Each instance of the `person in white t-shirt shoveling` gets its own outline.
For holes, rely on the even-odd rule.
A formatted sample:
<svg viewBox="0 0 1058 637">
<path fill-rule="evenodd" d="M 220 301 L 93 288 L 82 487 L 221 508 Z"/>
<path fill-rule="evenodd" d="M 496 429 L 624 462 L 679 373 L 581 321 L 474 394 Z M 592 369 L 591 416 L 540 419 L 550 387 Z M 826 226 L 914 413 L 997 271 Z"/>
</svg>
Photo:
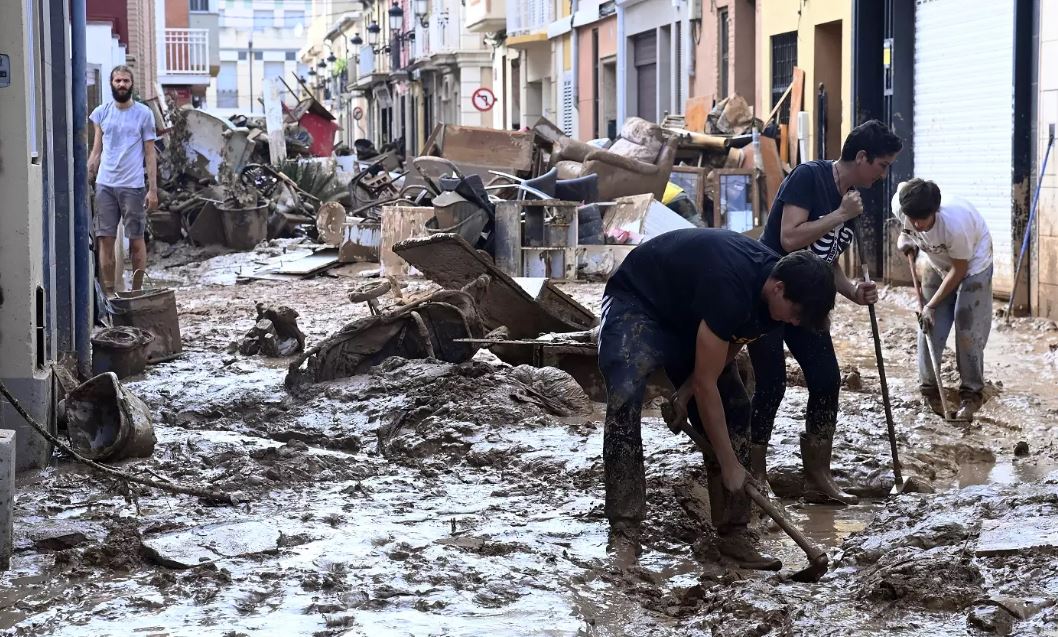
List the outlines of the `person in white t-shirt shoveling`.
<svg viewBox="0 0 1058 637">
<path fill-rule="evenodd" d="M 946 418 L 941 405 L 939 387 L 925 339 L 929 333 L 937 358 L 942 358 L 944 346 L 953 326 L 956 334 L 955 345 L 960 384 L 960 403 L 956 419 L 969 421 L 982 405 L 984 382 L 984 351 L 990 332 L 992 317 L 992 280 L 993 272 L 992 241 L 985 219 L 968 200 L 948 194 L 942 198 L 939 187 L 931 181 L 916 178 L 900 184 L 892 203 L 893 213 L 903 224 L 897 247 L 905 254 L 916 258 L 919 250 L 925 252 L 929 267 L 922 286 L 925 303 L 922 310 L 918 340 L 918 365 L 922 394 L 934 412 Z"/>
<path fill-rule="evenodd" d="M 91 113 L 90 118 L 94 125 L 94 143 L 88 162 L 89 179 L 95 182 L 94 232 L 96 240 L 96 252 L 104 289 L 109 296 L 114 293 L 115 269 L 115 241 L 119 221 L 124 223 L 125 236 L 129 239 L 130 255 L 134 270 L 133 290 L 141 288 L 142 272 L 146 267 L 146 247 L 144 236 L 146 225 L 146 212 L 158 206 L 155 120 L 150 108 L 132 99 L 133 77 L 130 68 L 120 64 L 110 72 L 110 82 L 113 101 L 100 105 Z M 145 165 L 147 188 L 144 180 Z"/>
</svg>

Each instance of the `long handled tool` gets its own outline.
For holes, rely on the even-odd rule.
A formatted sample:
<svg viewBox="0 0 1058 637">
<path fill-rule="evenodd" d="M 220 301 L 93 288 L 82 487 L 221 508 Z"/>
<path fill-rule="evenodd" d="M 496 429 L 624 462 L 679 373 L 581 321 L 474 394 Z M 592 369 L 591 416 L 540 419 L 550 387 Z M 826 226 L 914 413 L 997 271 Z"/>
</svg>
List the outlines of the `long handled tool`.
<svg viewBox="0 0 1058 637">
<path fill-rule="evenodd" d="M 957 418 L 949 408 L 941 376 L 940 358 L 937 356 L 934 345 L 931 330 L 923 326 L 922 328 L 927 350 L 936 381 L 944 420 L 950 423 L 963 424 L 971 421 Z M 921 285 L 918 279 L 914 258 L 909 253 L 907 257 L 910 267 L 912 280 L 916 293 L 920 312 L 924 308 L 925 302 Z"/>
<path fill-rule="evenodd" d="M 827 553 L 809 541 L 800 530 L 791 524 L 775 506 L 748 481 L 744 485 L 745 493 L 780 526 L 785 533 L 805 552 L 809 560 L 809 565 L 791 576 L 794 581 L 803 582 L 816 582 L 828 571 L 829 559 Z M 669 427 L 674 433 L 682 432 L 688 435 L 700 450 L 704 453 L 711 450 L 711 446 L 703 434 L 692 427 L 686 418 L 674 418 L 666 421 Z"/>
<path fill-rule="evenodd" d="M 894 420 L 892 413 L 887 380 L 885 372 L 882 349 L 875 304 L 868 305 L 876 360 L 879 375 L 888 435 L 892 458 L 894 481 L 890 494 L 894 495 L 904 492 L 907 486 L 902 474 L 902 467 L 899 460 Z M 864 280 L 870 282 L 869 268 L 865 258 L 865 248 L 857 219 L 852 222 Z"/>
</svg>

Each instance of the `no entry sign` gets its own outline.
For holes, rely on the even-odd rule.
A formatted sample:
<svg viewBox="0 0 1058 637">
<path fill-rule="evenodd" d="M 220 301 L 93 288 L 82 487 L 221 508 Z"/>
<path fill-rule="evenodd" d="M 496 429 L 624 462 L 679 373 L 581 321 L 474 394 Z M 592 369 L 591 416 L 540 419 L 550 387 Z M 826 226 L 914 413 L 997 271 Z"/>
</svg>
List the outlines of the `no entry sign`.
<svg viewBox="0 0 1058 637">
<path fill-rule="evenodd" d="M 476 89 L 472 96 L 472 102 L 475 108 L 481 112 L 486 112 L 492 109 L 496 101 L 496 98 L 494 94 L 490 89 L 483 87 Z"/>
<path fill-rule="evenodd" d="M 363 117 L 363 108 L 358 106 L 353 109 L 352 114 L 353 119 L 357 121 L 361 120 Z"/>
</svg>

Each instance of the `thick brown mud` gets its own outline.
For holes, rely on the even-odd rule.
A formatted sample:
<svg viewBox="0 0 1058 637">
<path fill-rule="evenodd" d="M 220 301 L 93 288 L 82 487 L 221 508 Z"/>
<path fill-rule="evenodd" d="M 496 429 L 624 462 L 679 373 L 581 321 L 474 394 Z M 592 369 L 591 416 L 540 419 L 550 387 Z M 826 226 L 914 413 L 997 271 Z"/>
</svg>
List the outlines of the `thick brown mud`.
<svg viewBox="0 0 1058 637">
<path fill-rule="evenodd" d="M 1031 545 L 1003 555 L 978 554 L 1005 525 L 1058 515 L 1058 451 L 1051 428 L 1055 419 L 1058 334 L 1047 322 L 1020 320 L 994 328 L 985 363 L 993 395 L 971 427 L 954 426 L 929 415 L 917 395 L 911 297 L 904 289 L 885 290 L 879 310 L 901 454 L 907 472 L 930 482 L 938 493 L 887 497 L 893 479 L 866 309 L 840 302 L 833 328 L 845 379 L 833 466 L 839 483 L 868 496 L 861 505 L 839 508 L 784 499 L 785 509 L 812 540 L 828 548 L 833 567 L 818 584 L 796 584 L 787 577 L 807 564 L 803 553 L 781 533 L 765 529 L 763 543 L 785 563 L 779 574 L 742 572 L 720 561 L 706 518 L 701 457 L 688 440 L 672 435 L 653 411 L 643 421 L 649 500 L 643 552 L 638 567 L 620 569 L 606 551 L 607 525 L 602 513 L 602 409 L 574 400 L 556 404 L 545 387 L 483 352 L 464 365 L 392 358 L 365 374 L 288 393 L 283 382 L 290 359 L 238 355 L 237 344 L 256 321 L 255 302 L 292 307 L 310 347 L 368 310 L 346 299 L 365 282 L 358 266 L 306 281 L 235 283 L 236 277 L 299 247 L 280 244 L 257 253 L 219 254 L 181 248 L 152 256 L 152 277 L 181 285 L 178 298 L 186 354 L 127 383 L 153 410 L 159 442 L 152 459 L 125 463 L 124 468 L 241 494 L 242 504 L 227 508 L 98 479 L 65 461 L 22 479 L 16 505 L 16 554 L 0 585 L 0 628 L 9 635 L 897 635 L 1047 634 L 1058 620 L 1058 561 L 1052 548 Z M 208 524 L 249 522 L 279 539 L 248 554 L 174 568 L 143 547 Z M 792 372 L 769 457 L 776 486 L 791 495 L 800 489 L 799 431 L 807 394 Z M 598 313 L 602 286 L 572 283 L 562 288 Z M 401 290 L 406 301 L 435 289 L 414 279 Z M 391 293 L 380 300 L 383 307 L 401 302 Z M 946 363 L 946 385 L 954 387 L 953 369 Z"/>
</svg>

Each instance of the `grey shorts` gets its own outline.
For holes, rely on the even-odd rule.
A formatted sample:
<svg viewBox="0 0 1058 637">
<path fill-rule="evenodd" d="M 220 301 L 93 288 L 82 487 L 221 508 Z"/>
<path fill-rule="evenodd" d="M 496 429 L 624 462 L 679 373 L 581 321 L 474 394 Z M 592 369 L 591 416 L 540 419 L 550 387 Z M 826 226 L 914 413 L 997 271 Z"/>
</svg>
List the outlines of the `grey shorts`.
<svg viewBox="0 0 1058 637">
<path fill-rule="evenodd" d="M 95 196 L 94 229 L 96 237 L 116 237 L 118 223 L 123 220 L 126 238 L 142 238 L 146 227 L 145 198 L 147 188 L 114 187 L 96 184 Z"/>
</svg>

